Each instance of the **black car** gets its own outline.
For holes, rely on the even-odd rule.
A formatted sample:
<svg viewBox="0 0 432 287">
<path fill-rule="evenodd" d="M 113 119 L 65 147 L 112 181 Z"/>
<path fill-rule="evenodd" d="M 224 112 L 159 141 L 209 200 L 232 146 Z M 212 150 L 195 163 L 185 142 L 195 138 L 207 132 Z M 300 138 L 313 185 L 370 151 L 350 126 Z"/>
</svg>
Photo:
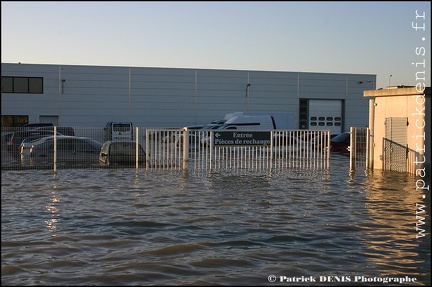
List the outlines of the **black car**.
<svg viewBox="0 0 432 287">
<path fill-rule="evenodd" d="M 64 135 L 73 136 L 75 136 L 75 133 L 73 128 L 72 127 L 62 126 L 56 126 L 56 129 L 57 133 Z M 33 129 L 35 130 L 47 130 L 52 131 L 54 130 L 54 126 L 42 126 L 44 127 L 39 127 Z"/>
<path fill-rule="evenodd" d="M 32 130 L 41 127 L 53 127 L 53 124 L 51 123 L 29 123 L 27 124 L 22 125 L 24 126 L 20 126 L 16 132 L 21 131 Z M 2 136 L 3 139 L 6 144 L 8 143 L 14 134 L 14 132 L 10 132 L 12 133 L 8 133 Z"/>
<path fill-rule="evenodd" d="M 119 165 L 122 166 L 132 166 L 136 165 L 136 147 L 137 145 L 135 141 L 106 141 L 102 146 L 99 156 L 99 160 L 102 166 L 108 166 Z M 138 144 L 138 163 L 141 165 L 145 163 L 145 154 L 144 150 L 140 144 Z"/>
</svg>

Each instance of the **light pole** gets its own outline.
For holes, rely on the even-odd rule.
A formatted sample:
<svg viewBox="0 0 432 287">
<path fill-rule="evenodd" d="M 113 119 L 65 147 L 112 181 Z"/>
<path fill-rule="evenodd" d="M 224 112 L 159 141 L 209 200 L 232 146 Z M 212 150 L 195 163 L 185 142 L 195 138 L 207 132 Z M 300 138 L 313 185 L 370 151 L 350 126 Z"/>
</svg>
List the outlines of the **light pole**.
<svg viewBox="0 0 432 287">
<path fill-rule="evenodd" d="M 249 82 L 246 86 L 246 90 L 247 104 L 247 112 L 249 109 L 249 89 L 251 85 Z"/>
</svg>

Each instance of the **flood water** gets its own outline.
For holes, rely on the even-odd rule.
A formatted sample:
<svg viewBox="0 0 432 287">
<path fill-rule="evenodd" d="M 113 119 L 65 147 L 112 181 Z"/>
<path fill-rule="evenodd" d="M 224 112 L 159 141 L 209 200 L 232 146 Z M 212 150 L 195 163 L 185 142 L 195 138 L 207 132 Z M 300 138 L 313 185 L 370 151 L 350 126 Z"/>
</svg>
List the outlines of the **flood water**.
<svg viewBox="0 0 432 287">
<path fill-rule="evenodd" d="M 177 171 L 151 171 L 128 169 L 59 169 L 56 174 L 48 170 L 36 170 L 2 171 L 1 197 L 2 203 L 2 285 L 148 285 L 226 285 L 307 286 L 320 285 L 344 286 L 348 285 L 379 286 L 427 286 L 431 284 L 430 269 L 430 195 L 416 190 L 416 178 L 407 174 L 377 172 L 367 175 L 360 170 L 350 176 L 348 157 L 332 154 L 330 170 L 292 169 L 265 175 L 252 173 L 226 174 L 196 174 Z M 416 214 L 426 218 L 423 222 Z"/>
</svg>

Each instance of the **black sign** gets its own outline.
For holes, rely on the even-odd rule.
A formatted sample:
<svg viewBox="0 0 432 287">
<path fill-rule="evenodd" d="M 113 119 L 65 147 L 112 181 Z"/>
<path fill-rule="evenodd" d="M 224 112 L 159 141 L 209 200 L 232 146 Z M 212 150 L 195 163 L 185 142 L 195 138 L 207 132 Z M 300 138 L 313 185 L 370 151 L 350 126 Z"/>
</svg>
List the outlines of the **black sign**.
<svg viewBox="0 0 432 287">
<path fill-rule="evenodd" d="M 254 131 L 250 132 L 236 131 L 215 131 L 213 141 L 214 146 L 266 146 L 270 145 L 271 141 L 271 132 L 267 131 Z"/>
</svg>

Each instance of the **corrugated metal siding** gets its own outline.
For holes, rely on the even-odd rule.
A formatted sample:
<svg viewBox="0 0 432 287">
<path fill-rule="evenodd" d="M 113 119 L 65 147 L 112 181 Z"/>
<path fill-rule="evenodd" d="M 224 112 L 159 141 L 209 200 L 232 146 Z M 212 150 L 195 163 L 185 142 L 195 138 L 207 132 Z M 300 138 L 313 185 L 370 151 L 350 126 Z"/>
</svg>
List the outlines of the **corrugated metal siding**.
<svg viewBox="0 0 432 287">
<path fill-rule="evenodd" d="M 132 121 L 135 126 L 158 127 L 179 127 L 198 124 L 204 124 L 223 118 L 226 114 L 238 111 L 260 111 L 291 112 L 298 114 L 298 98 L 317 99 L 340 99 L 349 100 L 352 105 L 363 111 L 356 119 L 356 124 L 368 123 L 368 100 L 363 97 L 363 89 L 375 89 L 374 85 L 364 86 L 357 83 L 369 79 L 371 83 L 375 83 L 375 75 L 260 71 L 165 68 L 92 66 L 27 64 L 2 64 L 2 76 L 44 77 L 44 95 L 14 94 L 2 94 L 2 114 L 28 114 L 31 122 L 39 122 L 39 115 L 59 115 L 59 124 L 70 126 L 103 126 L 110 121 Z M 245 90 L 248 80 L 251 84 L 247 98 Z M 65 80 L 62 95 L 59 87 L 62 79 Z"/>
</svg>

